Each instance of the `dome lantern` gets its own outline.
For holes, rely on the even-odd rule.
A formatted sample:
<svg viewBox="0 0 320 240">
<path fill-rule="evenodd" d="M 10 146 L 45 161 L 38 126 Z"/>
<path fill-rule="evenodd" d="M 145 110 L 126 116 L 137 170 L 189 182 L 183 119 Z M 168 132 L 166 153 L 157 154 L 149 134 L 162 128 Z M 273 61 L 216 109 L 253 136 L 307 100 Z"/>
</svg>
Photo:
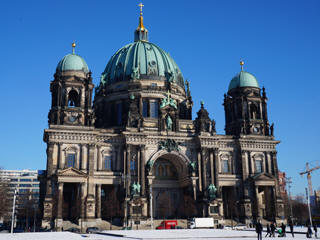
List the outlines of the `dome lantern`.
<svg viewBox="0 0 320 240">
<path fill-rule="evenodd" d="M 148 41 L 148 30 L 144 27 L 143 20 L 143 14 L 142 9 L 144 6 L 141 2 L 138 6 L 140 7 L 140 11 L 139 24 L 136 30 L 135 31 L 134 36 L 134 40 L 135 42 L 140 41 Z"/>
</svg>

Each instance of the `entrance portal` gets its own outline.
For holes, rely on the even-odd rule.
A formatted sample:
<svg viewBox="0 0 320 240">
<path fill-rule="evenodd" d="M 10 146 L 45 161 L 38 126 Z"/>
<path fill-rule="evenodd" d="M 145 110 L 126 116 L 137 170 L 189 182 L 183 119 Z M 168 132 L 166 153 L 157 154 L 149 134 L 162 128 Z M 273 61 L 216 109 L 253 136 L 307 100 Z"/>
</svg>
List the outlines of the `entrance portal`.
<svg viewBox="0 0 320 240">
<path fill-rule="evenodd" d="M 165 154 L 156 160 L 153 166 L 153 174 L 155 178 L 152 185 L 153 191 L 153 204 L 154 208 L 153 211 L 154 217 L 159 219 L 182 218 L 190 216 L 196 215 L 195 205 L 192 196 L 193 196 L 192 191 L 191 182 L 188 176 L 187 168 L 185 163 L 176 155 L 172 154 Z M 186 208 L 189 208 L 187 212 Z"/>
<path fill-rule="evenodd" d="M 79 184 L 77 183 L 65 183 L 64 186 L 63 191 L 63 195 L 62 216 L 64 220 L 68 220 L 72 222 L 76 222 L 79 218 L 80 216 L 80 212 L 81 202 L 79 194 L 80 194 L 79 188 Z"/>
</svg>

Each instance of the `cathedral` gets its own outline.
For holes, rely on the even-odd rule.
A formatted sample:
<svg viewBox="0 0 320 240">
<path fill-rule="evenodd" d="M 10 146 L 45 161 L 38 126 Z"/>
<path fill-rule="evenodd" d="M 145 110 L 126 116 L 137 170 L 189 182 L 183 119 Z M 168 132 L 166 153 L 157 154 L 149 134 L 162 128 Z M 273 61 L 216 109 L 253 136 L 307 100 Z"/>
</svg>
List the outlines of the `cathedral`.
<svg viewBox="0 0 320 240">
<path fill-rule="evenodd" d="M 144 27 L 141 3 L 138 28 L 134 31 L 134 41 L 118 50 L 110 59 L 101 76 L 99 85 L 94 87 L 90 70 L 85 60 L 75 53 L 75 42 L 72 46 L 72 53 L 64 56 L 57 66 L 50 88 L 52 101 L 48 117 L 48 128 L 44 130 L 44 140 L 47 145 L 47 167 L 44 179 L 43 216 L 42 225 L 61 230 L 67 221 L 82 226 L 95 226 L 99 223 L 117 218 L 123 225 L 147 222 L 153 219 L 184 219 L 192 217 L 212 217 L 216 224 L 222 224 L 230 218 L 246 224 L 253 223 L 258 219 L 280 222 L 284 215 L 284 206 L 280 195 L 276 146 L 279 142 L 273 136 L 273 124 L 269 123 L 267 111 L 267 96 L 265 88 L 260 88 L 258 81 L 252 74 L 243 70 L 243 61 L 239 73 L 231 79 L 223 100 L 225 115 L 225 135 L 216 134 L 215 120 L 210 118 L 203 102 L 195 117 L 192 117 L 193 102 L 188 81 L 184 79 L 181 71 L 171 56 L 158 46 L 148 41 L 148 30 Z"/>
</svg>

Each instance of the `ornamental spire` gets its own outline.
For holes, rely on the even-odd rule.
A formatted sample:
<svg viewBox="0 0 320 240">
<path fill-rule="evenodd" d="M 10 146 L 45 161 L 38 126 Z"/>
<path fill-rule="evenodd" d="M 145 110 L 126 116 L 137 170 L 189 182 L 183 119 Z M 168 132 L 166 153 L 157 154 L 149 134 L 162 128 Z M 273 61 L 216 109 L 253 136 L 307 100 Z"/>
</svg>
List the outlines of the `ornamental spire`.
<svg viewBox="0 0 320 240">
<path fill-rule="evenodd" d="M 240 61 L 241 71 L 243 71 L 243 69 L 244 61 L 242 60 Z"/>
<path fill-rule="evenodd" d="M 75 49 L 76 45 L 75 41 L 73 41 L 72 46 L 72 54 L 75 54 Z"/>
<path fill-rule="evenodd" d="M 141 3 L 138 5 L 140 9 L 139 24 L 136 30 L 135 29 L 134 38 L 135 42 L 138 41 L 148 41 L 148 30 L 144 27 L 143 20 L 143 13 L 142 8 L 145 6 Z"/>
</svg>

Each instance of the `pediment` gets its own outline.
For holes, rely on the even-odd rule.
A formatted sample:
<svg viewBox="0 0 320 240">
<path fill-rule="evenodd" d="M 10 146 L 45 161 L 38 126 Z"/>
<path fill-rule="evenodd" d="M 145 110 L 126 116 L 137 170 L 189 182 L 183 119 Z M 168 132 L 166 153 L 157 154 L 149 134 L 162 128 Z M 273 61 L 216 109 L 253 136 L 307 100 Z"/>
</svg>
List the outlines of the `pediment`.
<svg viewBox="0 0 320 240">
<path fill-rule="evenodd" d="M 258 174 L 257 174 L 252 177 L 254 181 L 275 181 L 275 177 L 267 173 L 260 173 Z"/>
<path fill-rule="evenodd" d="M 59 171 L 59 176 L 86 176 L 86 174 L 81 171 L 71 167 L 66 169 L 65 169 L 60 172 Z"/>
</svg>

